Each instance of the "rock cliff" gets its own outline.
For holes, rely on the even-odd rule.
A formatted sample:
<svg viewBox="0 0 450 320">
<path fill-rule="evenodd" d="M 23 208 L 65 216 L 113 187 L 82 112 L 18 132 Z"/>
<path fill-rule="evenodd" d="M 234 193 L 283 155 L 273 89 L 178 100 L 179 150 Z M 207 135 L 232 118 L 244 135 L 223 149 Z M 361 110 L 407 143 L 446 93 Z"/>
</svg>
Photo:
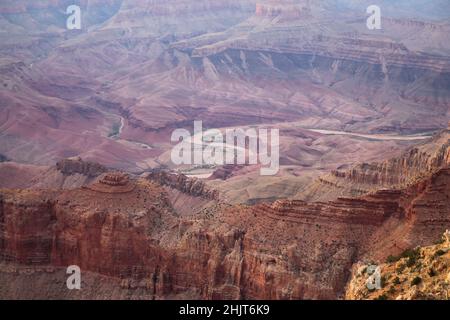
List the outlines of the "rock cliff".
<svg viewBox="0 0 450 320">
<path fill-rule="evenodd" d="M 433 138 L 433 141 L 424 143 L 422 146 L 413 147 L 401 157 L 388 160 L 382 163 L 362 164 L 347 172 L 334 171 L 332 174 L 336 177 L 346 179 L 354 183 L 366 184 L 378 186 L 403 186 L 427 176 L 439 169 L 450 165 L 450 130 L 446 130 Z"/>
<path fill-rule="evenodd" d="M 74 263 L 88 274 L 114 278 L 110 285 L 120 282 L 118 292 L 126 291 L 135 296 L 160 299 L 175 298 L 226 299 L 331 299 L 343 296 L 352 265 L 358 261 L 371 260 L 381 261 L 391 254 L 436 240 L 450 224 L 449 188 L 450 170 L 442 169 L 428 179 L 400 191 L 383 191 L 358 199 L 342 199 L 326 203 L 311 203 L 283 200 L 270 205 L 244 206 L 219 205 L 212 210 L 188 216 L 179 216 L 172 209 L 166 191 L 160 186 L 146 179 L 132 179 L 126 182 L 134 187 L 115 192 L 116 185 L 104 184 L 111 192 L 99 192 L 94 188 L 59 191 L 1 191 L 0 220 L 0 245 L 1 259 L 6 266 L 0 273 L 0 281 L 7 285 L 0 290 L 2 298 L 14 290 L 7 283 L 11 276 L 17 284 L 17 273 L 4 271 L 22 266 L 37 270 L 47 267 L 63 268 Z M 52 277 L 36 270 L 36 280 Z M 109 298 L 119 297 L 124 294 L 113 291 L 103 297 Z M 34 297 L 43 297 L 46 291 L 33 292 Z M 53 278 L 53 282 L 44 284 L 50 287 L 60 280 Z M 71 296 L 66 292 L 61 292 L 61 296 Z M 112 177 L 108 181 L 119 181 Z"/>
<path fill-rule="evenodd" d="M 417 182 L 431 175 L 437 171 L 450 165 L 450 128 L 437 134 L 431 139 L 409 149 L 403 155 L 378 163 L 367 163 L 359 164 L 348 170 L 335 170 L 328 174 L 322 176 L 305 191 L 301 197 L 310 201 L 336 198 L 338 196 L 359 196 L 378 189 L 385 188 L 391 188 L 400 189 Z"/>
</svg>

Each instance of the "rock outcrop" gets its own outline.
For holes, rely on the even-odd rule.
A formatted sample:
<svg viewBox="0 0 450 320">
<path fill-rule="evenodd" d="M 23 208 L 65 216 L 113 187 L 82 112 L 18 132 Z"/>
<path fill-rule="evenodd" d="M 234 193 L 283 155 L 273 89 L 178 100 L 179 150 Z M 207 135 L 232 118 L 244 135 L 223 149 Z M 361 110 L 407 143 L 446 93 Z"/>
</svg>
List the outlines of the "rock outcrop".
<svg viewBox="0 0 450 320">
<path fill-rule="evenodd" d="M 100 176 L 96 181 L 85 188 L 98 192 L 114 194 L 128 193 L 134 190 L 135 186 L 135 182 L 130 180 L 129 175 L 125 173 L 121 172 L 109 172 Z"/>
<path fill-rule="evenodd" d="M 71 158 L 61 160 L 61 161 L 57 162 L 56 167 L 62 174 L 68 176 L 76 174 L 80 174 L 92 178 L 97 177 L 101 174 L 107 171 L 107 168 L 99 164 L 94 162 L 84 161 L 79 157 Z"/>
<path fill-rule="evenodd" d="M 177 190 L 189 195 L 196 197 L 201 197 L 207 199 L 214 200 L 218 200 L 219 196 L 218 192 L 214 189 L 210 189 L 202 180 L 194 178 L 189 178 L 182 174 L 177 174 L 159 170 L 155 170 L 150 173 L 146 174 L 146 178 L 157 183 L 162 186 L 166 186 Z"/>
<path fill-rule="evenodd" d="M 23 188 L 40 189 L 75 189 L 86 186 L 94 182 L 100 176 L 109 171 L 106 167 L 95 162 L 87 161 L 82 160 L 80 157 L 74 157 L 72 158 L 64 159 L 57 162 L 55 166 L 50 167 L 40 174 L 33 177 Z"/>
<path fill-rule="evenodd" d="M 368 270 L 369 266 L 363 263 L 354 264 L 352 277 L 347 287 L 345 298 L 351 300 L 448 300 L 450 296 L 450 231 L 447 230 L 438 244 L 425 247 L 418 247 L 404 252 L 399 256 L 390 256 L 387 262 L 377 266 L 379 269 L 379 286 L 370 285 Z"/>
</svg>

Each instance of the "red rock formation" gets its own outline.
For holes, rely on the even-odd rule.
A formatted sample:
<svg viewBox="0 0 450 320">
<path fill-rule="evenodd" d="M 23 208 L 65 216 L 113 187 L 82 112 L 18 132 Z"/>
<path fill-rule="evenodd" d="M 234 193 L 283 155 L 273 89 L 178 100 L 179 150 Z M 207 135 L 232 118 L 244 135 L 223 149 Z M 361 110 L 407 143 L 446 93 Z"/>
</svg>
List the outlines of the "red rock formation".
<svg viewBox="0 0 450 320">
<path fill-rule="evenodd" d="M 128 193 L 134 190 L 135 186 L 134 181 L 130 181 L 128 174 L 120 172 L 109 172 L 100 176 L 97 181 L 90 185 L 85 188 L 98 192 L 115 194 L 124 193 Z"/>
<path fill-rule="evenodd" d="M 91 162 L 87 162 L 83 161 L 79 156 L 75 158 L 71 158 L 62 160 L 56 163 L 56 167 L 62 174 L 67 175 L 80 174 L 86 176 L 90 178 L 96 177 L 108 170 L 105 167 L 97 163 Z"/>
<path fill-rule="evenodd" d="M 209 299 L 263 299 L 337 298 L 343 292 L 352 264 L 361 259 L 381 259 L 402 249 L 432 241 L 450 226 L 450 169 L 442 169 L 428 179 L 402 191 L 382 191 L 360 199 L 340 199 L 334 202 L 309 204 L 301 201 L 279 201 L 271 205 L 260 205 L 253 207 L 218 206 L 211 215 L 185 218 L 176 216 L 171 210 L 167 195 L 163 189 L 145 179 L 134 180 L 135 188 L 127 193 L 99 193 L 86 189 L 67 191 L 2 191 L 0 211 L 0 249 L 2 261 L 31 267 L 79 265 L 82 270 L 122 280 L 121 289 L 146 297 L 165 298 L 183 297 Z M 0 270 L 0 279 L 9 275 Z"/>
<path fill-rule="evenodd" d="M 0 115 L 2 134 L 1 152 L 10 158 L 48 165 L 53 159 L 82 153 L 104 160 L 106 164 L 145 170 L 150 159 L 155 159 L 166 151 L 143 147 L 135 141 L 167 142 L 168 131 L 191 123 L 191 119 L 200 116 L 216 127 L 287 121 L 363 130 L 417 131 L 439 127 L 448 109 L 448 74 L 450 63 L 445 40 L 447 25 L 404 23 L 408 28 L 399 32 L 387 27 L 381 36 L 370 36 L 357 31 L 365 25 L 345 20 L 354 33 L 342 33 L 326 19 L 283 19 L 290 16 L 298 18 L 305 12 L 289 5 L 268 3 L 257 6 L 256 14 L 270 17 L 271 24 L 257 17 L 244 21 L 254 13 L 248 1 L 200 1 L 128 0 L 108 22 L 82 37 L 65 41 L 61 34 L 9 37 L 1 49 L 2 56 L 0 100 L 5 110 Z M 331 202 L 314 203 L 285 201 L 251 207 L 216 204 L 207 210 L 181 215 L 175 212 L 167 188 L 200 197 L 216 198 L 200 181 L 160 173 L 151 175 L 150 179 L 128 179 L 121 175 L 105 175 L 84 189 L 50 191 L 55 186 L 78 185 L 87 184 L 86 175 L 94 179 L 104 168 L 71 160 L 61 162 L 43 190 L 0 190 L 0 260 L 8 266 L 0 269 L 0 297 L 68 297 L 62 289 L 58 272 L 42 275 L 43 269 L 60 270 L 71 264 L 78 264 L 86 274 L 120 284 L 121 290 L 86 294 L 95 297 L 279 299 L 336 298 L 343 292 L 352 264 L 361 259 L 384 259 L 386 255 L 423 243 L 427 244 L 449 227 L 449 146 L 435 153 L 421 149 L 413 150 L 401 159 L 374 166 L 361 166 L 360 170 L 336 174 L 335 178 L 344 178 L 354 193 L 362 193 L 367 185 L 377 188 L 386 184 L 399 184 L 398 190 L 384 190 L 359 198 L 344 197 Z M 20 13 L 45 6 L 35 1 L 18 1 L 10 12 L 1 5 L 0 13 Z M 125 125 L 120 142 L 107 137 L 108 130 L 120 115 Z M 29 268 L 37 278 L 8 271 L 8 267 Z M 419 38 L 399 43 L 398 38 L 410 33 Z M 12 286 L 23 288 L 25 280 L 29 285 L 27 293 L 19 292 Z M 184 106 L 188 95 L 193 106 Z M 423 112 L 424 104 L 435 108 Z M 326 180 L 331 188 L 340 184 Z M 24 30 L 20 22 L 13 29 Z"/>
<path fill-rule="evenodd" d="M 175 189 L 189 195 L 196 197 L 201 197 L 207 199 L 213 200 L 217 200 L 219 196 L 218 192 L 215 190 L 209 189 L 203 181 L 199 179 L 193 178 L 188 178 L 187 176 L 180 174 L 175 174 L 163 171 L 156 170 L 146 175 L 146 178 L 152 181 L 157 183 L 162 186 L 167 186 L 171 188 Z"/>
</svg>

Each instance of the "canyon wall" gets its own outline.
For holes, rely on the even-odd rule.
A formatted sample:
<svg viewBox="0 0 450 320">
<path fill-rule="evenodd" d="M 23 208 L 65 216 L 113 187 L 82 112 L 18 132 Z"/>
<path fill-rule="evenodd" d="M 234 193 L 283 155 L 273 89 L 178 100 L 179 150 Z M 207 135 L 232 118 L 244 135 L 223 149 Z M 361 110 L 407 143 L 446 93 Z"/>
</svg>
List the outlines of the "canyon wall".
<svg viewBox="0 0 450 320">
<path fill-rule="evenodd" d="M 369 184 L 380 186 L 402 186 L 421 179 L 439 169 L 450 165 L 450 137 L 449 139 L 450 129 L 445 132 L 441 132 L 440 136 L 433 138 L 437 148 L 427 148 L 415 147 L 406 152 L 402 157 L 391 159 L 381 163 L 365 164 L 360 165 L 347 172 L 334 171 L 332 174 L 339 178 L 346 179 L 354 183 Z M 428 142 L 427 146 L 431 146 Z"/>
<path fill-rule="evenodd" d="M 63 191 L 1 191 L 0 236 L 1 261 L 0 280 L 3 284 L 12 276 L 17 284 L 17 273 L 8 270 L 25 266 L 35 271 L 37 281 L 52 277 L 42 273 L 43 266 L 61 268 L 75 264 L 89 274 L 114 278 L 110 285 L 117 284 L 119 293 L 112 292 L 103 297 L 113 298 L 123 296 L 123 290 L 139 297 L 162 299 L 181 298 L 206 299 L 334 299 L 342 296 L 352 265 L 360 260 L 381 260 L 404 249 L 434 241 L 450 224 L 450 215 L 448 202 L 450 170 L 442 169 L 429 178 L 403 191 L 384 191 L 359 199 L 342 199 L 327 203 L 310 203 L 282 200 L 269 205 L 259 205 L 251 207 L 220 205 L 207 214 L 201 212 L 187 216 L 178 216 L 172 210 L 165 190 L 147 179 L 129 180 L 125 184 L 133 184 L 126 191 L 119 186 L 107 184 L 101 189 L 94 187 Z M 7 286 L 0 293 L 3 298 L 14 289 Z M 44 298 L 38 289 L 33 296 Z M 61 292 L 63 298 L 71 294 Z M 56 284 L 44 283 L 44 287 Z M 103 183 L 102 178 L 94 184 Z"/>
<path fill-rule="evenodd" d="M 423 179 L 429 176 L 437 171 L 450 165 L 450 130 L 448 129 L 437 134 L 431 139 L 409 149 L 400 156 L 381 162 L 367 163 L 359 164 L 348 170 L 334 170 L 330 173 L 322 176 L 309 186 L 299 197 L 306 200 L 313 201 L 328 199 L 333 199 L 339 196 L 358 196 L 383 188 L 389 188 L 402 189 Z"/>
</svg>

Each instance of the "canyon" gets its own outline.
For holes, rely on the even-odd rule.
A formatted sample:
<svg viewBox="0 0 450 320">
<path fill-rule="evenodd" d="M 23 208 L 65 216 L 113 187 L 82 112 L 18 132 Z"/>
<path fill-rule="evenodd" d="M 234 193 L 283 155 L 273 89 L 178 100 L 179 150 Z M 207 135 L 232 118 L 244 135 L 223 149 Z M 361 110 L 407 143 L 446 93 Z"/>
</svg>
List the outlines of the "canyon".
<svg viewBox="0 0 450 320">
<path fill-rule="evenodd" d="M 284 200 L 251 206 L 229 205 L 194 180 L 156 172 L 142 177 L 131 177 L 124 173 L 107 172 L 100 174 L 94 182 L 72 189 L 46 189 L 1 190 L 0 218 L 2 267 L 0 273 L 2 284 L 0 295 L 4 297 L 17 295 L 16 284 L 24 272 L 29 282 L 40 281 L 44 287 L 37 291 L 30 290 L 22 297 L 35 298 L 86 298 L 97 294 L 103 298 L 186 299 L 334 299 L 343 297 L 352 266 L 360 261 L 383 261 L 390 255 L 397 255 L 406 249 L 435 242 L 450 225 L 449 186 L 450 172 L 448 156 L 443 164 L 432 160 L 422 178 L 400 189 L 383 189 L 358 198 L 341 198 L 327 202 L 306 202 L 299 200 Z M 61 289 L 63 267 L 76 264 L 85 272 L 90 286 L 104 278 L 109 279 L 106 284 L 92 290 L 73 292 Z M 181 192 L 187 200 L 199 204 L 197 212 L 178 211 L 174 203 L 173 192 Z M 78 158 L 70 161 L 75 169 L 90 167 Z M 449 131 L 440 133 L 449 141 Z M 434 142 L 443 140 L 439 136 Z"/>
<path fill-rule="evenodd" d="M 20 0 L 0 3 L 0 299 L 356 299 L 407 296 L 411 279 L 405 273 L 402 291 L 364 292 L 361 266 L 384 263 L 387 258 L 421 245 L 425 254 L 442 248 L 429 248 L 450 226 L 450 19 L 447 1 L 379 1 L 382 8 L 382 30 L 367 30 L 366 9 L 371 1 L 175 0 L 42 1 Z M 274 176 L 260 176 L 261 165 L 176 165 L 171 161 L 172 133 L 177 129 L 193 130 L 194 122 L 201 120 L 205 128 L 225 131 L 230 128 L 279 130 L 280 171 Z M 65 8 L 72 4 L 80 5 L 83 19 L 82 30 L 67 30 Z M 78 265 L 82 272 L 82 290 L 66 290 L 67 266 Z"/>
</svg>

